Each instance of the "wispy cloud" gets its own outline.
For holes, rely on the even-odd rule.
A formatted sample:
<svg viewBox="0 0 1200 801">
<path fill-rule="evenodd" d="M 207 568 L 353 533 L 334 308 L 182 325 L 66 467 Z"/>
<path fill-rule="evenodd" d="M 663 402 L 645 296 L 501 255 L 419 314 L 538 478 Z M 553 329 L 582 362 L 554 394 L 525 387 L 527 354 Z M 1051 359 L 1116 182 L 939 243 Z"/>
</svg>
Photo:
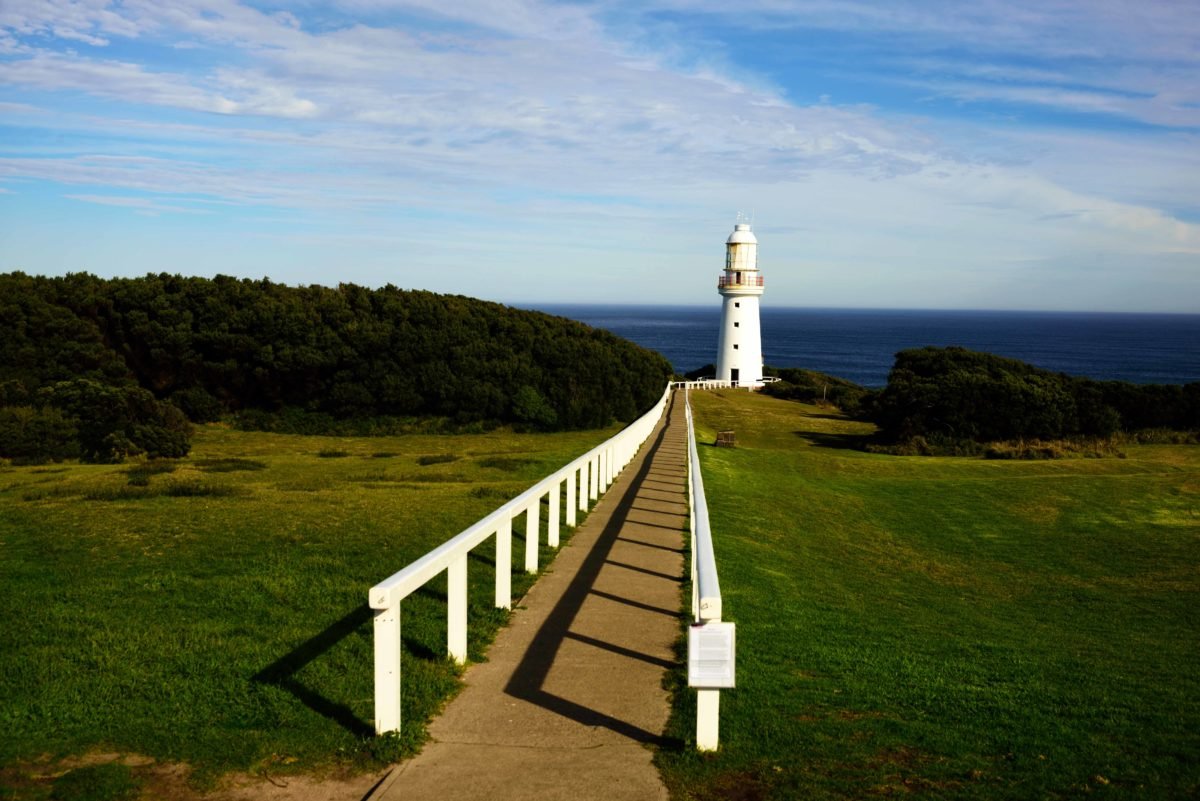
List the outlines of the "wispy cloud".
<svg viewBox="0 0 1200 801">
<path fill-rule="evenodd" d="M 228 0 L 31 1 L 0 6 L 0 109 L 12 134 L 0 141 L 0 178 L 57 187 L 68 200 L 160 214 L 215 210 L 202 221 L 213 226 L 226 210 L 292 221 L 310 237 L 367 249 L 418 234 L 372 232 L 371 227 L 421 218 L 421 234 L 465 253 L 471 230 L 487 229 L 498 263 L 511 259 L 531 237 L 556 253 L 579 252 L 584 238 L 621 252 L 622 269 L 648 269 L 641 245 L 665 226 L 756 205 L 796 259 L 828 249 L 828 259 L 864 269 L 860 250 L 915 266 L 954 257 L 977 266 L 1005 259 L 1063 259 L 1091 242 L 1142 255 L 1195 252 L 1200 80 L 1196 80 L 1200 23 L 1184 4 L 995 0 L 971 4 L 750 0 L 736 7 L 708 0 L 566 4 L 519 0 L 443 3 L 430 0 L 348 0 L 275 12 Z M 787 71 L 769 71 L 756 52 L 755 37 L 796 35 L 795 49 L 832 31 L 857 45 L 846 59 L 822 65 L 827 74 L 874 88 L 871 102 L 799 102 Z M 928 99 L 924 105 L 887 106 L 897 88 Z M 1090 127 L 1096 117 L 1139 124 L 1136 131 Z M 1026 124 L 1047 110 L 1069 122 Z"/>
<path fill-rule="evenodd" d="M 66 198 L 87 203 L 133 209 L 141 212 L 152 213 L 168 213 L 201 214 L 209 213 L 207 210 L 167 204 L 153 198 L 121 196 L 82 194 L 66 194 Z"/>
</svg>

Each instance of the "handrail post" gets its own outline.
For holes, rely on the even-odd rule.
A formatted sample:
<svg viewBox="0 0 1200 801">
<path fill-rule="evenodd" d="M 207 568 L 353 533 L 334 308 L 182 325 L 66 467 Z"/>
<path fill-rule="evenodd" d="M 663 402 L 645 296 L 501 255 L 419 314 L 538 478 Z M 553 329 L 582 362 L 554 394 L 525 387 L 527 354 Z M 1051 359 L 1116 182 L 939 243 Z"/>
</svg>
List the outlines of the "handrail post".
<svg viewBox="0 0 1200 801">
<path fill-rule="evenodd" d="M 463 552 L 452 561 L 447 570 L 447 651 L 450 658 L 461 665 L 467 660 L 467 611 L 468 607 L 467 552 Z"/>
<path fill-rule="evenodd" d="M 576 506 L 577 474 L 577 470 L 572 470 L 568 472 L 566 480 L 566 525 L 573 528 L 577 525 L 577 510 Z"/>
<path fill-rule="evenodd" d="M 537 573 L 538 567 L 539 524 L 540 502 L 540 496 L 532 502 L 526 511 L 526 530 L 525 569 L 527 573 Z"/>
<path fill-rule="evenodd" d="M 597 453 L 589 462 L 588 491 L 588 495 L 589 501 L 594 501 L 598 499 L 598 472 L 600 456 Z"/>
<path fill-rule="evenodd" d="M 697 689 L 697 749 L 701 751 L 716 751 L 719 744 L 719 713 L 720 689 Z"/>
<path fill-rule="evenodd" d="M 549 500 L 547 534 L 547 541 L 549 546 L 555 548 L 559 547 L 560 533 L 560 506 L 562 482 L 555 481 L 549 493 Z"/>
<path fill-rule="evenodd" d="M 495 607 L 506 609 L 511 608 L 511 568 L 512 518 L 508 517 L 496 530 L 496 544 Z"/>
<path fill-rule="evenodd" d="M 401 721 L 401 623 L 400 604 L 396 603 L 387 608 L 376 610 L 374 614 L 374 660 L 375 728 L 377 735 L 399 730 Z"/>
<path fill-rule="evenodd" d="M 578 510 L 586 512 L 588 509 L 588 462 L 585 462 L 580 466 L 578 478 Z"/>
</svg>

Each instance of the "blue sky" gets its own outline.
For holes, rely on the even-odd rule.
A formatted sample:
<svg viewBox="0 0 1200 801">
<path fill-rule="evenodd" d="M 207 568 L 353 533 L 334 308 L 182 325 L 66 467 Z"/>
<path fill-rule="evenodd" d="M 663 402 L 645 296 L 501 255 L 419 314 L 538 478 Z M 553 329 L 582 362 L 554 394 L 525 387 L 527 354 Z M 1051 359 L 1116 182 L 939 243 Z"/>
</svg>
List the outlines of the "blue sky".
<svg viewBox="0 0 1200 801">
<path fill-rule="evenodd" d="M 978 308 L 1200 312 L 1200 12 L 1193 2 L 1070 0 L 830 2 L 819 0 L 667 0 L 549 3 L 522 0 L 267 2 L 220 0 L 6 0 L 0 4 L 0 269 L 55 275 L 78 270 L 109 276 L 155 272 L 262 277 L 290 283 L 394 285 L 514 302 L 716 303 L 715 278 L 723 263 L 723 243 L 738 212 L 753 214 L 767 288 L 763 302 L 779 306 Z"/>
</svg>

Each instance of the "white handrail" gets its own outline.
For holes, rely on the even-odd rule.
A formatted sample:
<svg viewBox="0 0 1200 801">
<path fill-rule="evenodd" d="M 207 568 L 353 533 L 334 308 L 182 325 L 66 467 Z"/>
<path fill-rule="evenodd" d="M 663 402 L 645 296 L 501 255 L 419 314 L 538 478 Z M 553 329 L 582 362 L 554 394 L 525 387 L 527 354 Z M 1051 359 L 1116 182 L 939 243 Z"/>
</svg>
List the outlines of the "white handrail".
<svg viewBox="0 0 1200 801">
<path fill-rule="evenodd" d="M 700 630 L 724 627 L 719 641 L 728 643 L 729 680 L 732 681 L 733 643 L 732 624 L 722 622 L 722 602 L 702 475 L 696 443 L 693 418 L 690 402 L 690 387 L 684 386 L 688 445 L 688 493 L 691 527 L 691 564 L 693 628 L 689 635 L 689 683 L 691 683 L 692 638 L 700 635 Z M 732 686 L 731 683 L 701 683 L 697 685 L 697 713 L 696 740 L 698 751 L 713 751 L 719 747 L 719 714 L 720 686 Z"/>
<path fill-rule="evenodd" d="M 612 483 L 650 435 L 666 407 L 671 390 L 669 383 L 660 399 L 649 411 L 611 438 L 598 445 L 407 566 L 375 585 L 368 593 L 369 606 L 374 610 L 375 728 L 378 735 L 400 729 L 401 668 L 401 601 L 445 569 L 448 577 L 447 612 L 447 653 L 454 661 L 465 662 L 467 654 L 467 553 L 494 535 L 496 539 L 495 606 L 511 608 L 511 544 L 513 519 L 523 512 L 526 516 L 526 548 L 524 565 L 527 573 L 538 571 L 539 520 L 542 497 L 549 498 L 547 542 L 552 548 L 559 545 L 560 504 L 565 483 L 566 525 L 575 526 L 578 511 L 585 511 Z"/>
<path fill-rule="evenodd" d="M 721 595 L 714 554 L 705 493 L 694 432 L 694 427 L 690 401 L 685 391 L 689 465 L 688 474 L 692 524 L 693 619 L 696 623 L 721 620 Z"/>
</svg>

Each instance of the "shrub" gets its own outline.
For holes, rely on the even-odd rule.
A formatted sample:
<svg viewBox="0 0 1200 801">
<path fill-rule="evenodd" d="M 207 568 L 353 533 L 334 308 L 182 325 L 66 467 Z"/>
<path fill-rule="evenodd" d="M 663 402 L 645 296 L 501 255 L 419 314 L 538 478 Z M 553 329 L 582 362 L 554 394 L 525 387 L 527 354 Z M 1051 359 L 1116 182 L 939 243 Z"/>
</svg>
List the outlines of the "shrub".
<svg viewBox="0 0 1200 801">
<path fill-rule="evenodd" d="M 41 390 L 38 395 L 44 405 L 58 409 L 76 420 L 80 457 L 86 461 L 108 463 L 121 461 L 128 456 L 144 453 L 153 458 L 178 458 L 186 455 L 190 449 L 191 427 L 183 413 L 173 405 L 159 401 L 147 390 L 132 385 L 112 386 L 88 379 L 76 379 L 56 383 Z"/>
<path fill-rule="evenodd" d="M 34 464 L 76 458 L 79 454 L 78 432 L 74 420 L 57 408 L 38 408 L 30 406 L 0 406 L 0 457 L 10 459 L 16 464 Z"/>
<path fill-rule="evenodd" d="M 171 403 L 181 410 L 192 422 L 198 423 L 215 422 L 220 420 L 225 411 L 220 401 L 201 387 L 194 387 L 177 391 L 170 396 Z"/>
</svg>

